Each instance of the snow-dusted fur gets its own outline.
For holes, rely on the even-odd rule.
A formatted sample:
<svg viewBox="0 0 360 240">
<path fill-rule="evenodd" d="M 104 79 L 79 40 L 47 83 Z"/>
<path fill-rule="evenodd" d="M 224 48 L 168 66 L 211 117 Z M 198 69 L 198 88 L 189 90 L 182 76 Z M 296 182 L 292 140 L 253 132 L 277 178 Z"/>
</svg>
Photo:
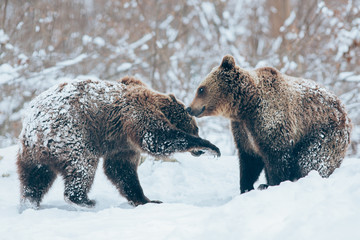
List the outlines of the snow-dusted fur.
<svg viewBox="0 0 360 240">
<path fill-rule="evenodd" d="M 253 189 L 253 184 L 258 178 L 261 171 L 265 169 L 266 178 L 269 185 L 277 185 L 284 180 L 295 180 L 306 175 L 312 170 L 317 170 L 322 177 L 327 177 L 332 174 L 334 170 L 340 166 L 350 141 L 351 124 L 344 107 L 336 96 L 310 80 L 292 77 L 283 74 L 271 67 L 260 68 L 252 71 L 248 71 L 236 66 L 234 58 L 228 55 L 224 57 L 220 66 L 214 69 L 199 86 L 194 100 L 188 109 L 191 114 L 200 117 L 204 116 L 219 115 L 229 118 L 236 146 L 239 152 L 240 164 L 240 189 L 242 193 Z"/>
<path fill-rule="evenodd" d="M 198 137 L 198 128 L 194 119 L 186 112 L 183 104 L 172 95 L 166 95 L 152 91 L 139 80 L 129 77 L 124 77 L 120 82 L 98 81 L 91 80 L 66 82 L 55 86 L 46 91 L 33 100 L 23 123 L 23 128 L 20 137 L 21 146 L 19 152 L 17 162 L 21 186 L 21 193 L 22 203 L 29 204 L 38 207 L 43 196 L 51 186 L 57 174 L 61 174 L 65 182 L 65 200 L 83 206 L 91 207 L 96 203 L 88 198 L 87 194 L 92 185 L 99 158 L 103 156 L 105 173 L 122 195 L 135 205 L 144 204 L 151 201 L 144 195 L 139 182 L 137 171 L 141 151 L 158 156 L 164 156 L 176 152 L 191 151 L 196 155 L 202 154 L 200 150 L 209 150 L 218 155 L 220 154 L 218 148 L 209 142 Z"/>
</svg>

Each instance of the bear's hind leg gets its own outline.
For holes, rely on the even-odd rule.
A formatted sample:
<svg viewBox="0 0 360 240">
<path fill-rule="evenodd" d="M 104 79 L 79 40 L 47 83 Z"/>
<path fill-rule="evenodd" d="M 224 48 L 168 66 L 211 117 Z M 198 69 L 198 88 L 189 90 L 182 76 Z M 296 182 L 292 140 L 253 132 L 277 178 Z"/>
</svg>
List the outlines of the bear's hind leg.
<svg viewBox="0 0 360 240">
<path fill-rule="evenodd" d="M 301 177 L 299 165 L 293 149 L 290 148 L 283 151 L 274 151 L 269 153 L 266 159 L 265 166 L 265 174 L 267 181 L 268 186 L 276 186 L 285 181 L 295 181 Z"/>
<path fill-rule="evenodd" d="M 119 191 L 121 195 L 125 197 L 132 205 L 136 206 L 148 203 L 150 202 L 155 203 L 162 203 L 159 201 L 150 201 L 144 194 L 138 178 L 137 170 L 140 154 L 131 150 L 127 150 L 129 151 L 124 151 L 108 156 L 104 160 L 104 169 L 105 173 L 109 179 L 116 187 Z"/>
<path fill-rule="evenodd" d="M 348 142 L 347 138 L 343 136 L 344 132 L 340 130 L 336 130 L 332 132 L 313 132 L 308 138 L 304 138 L 304 140 L 297 145 L 297 150 L 296 154 L 300 168 L 302 176 L 306 176 L 311 170 L 315 170 L 323 177 L 328 177 L 332 174 L 334 170 L 340 166 L 343 159 L 345 155 L 346 149 Z"/>
<path fill-rule="evenodd" d="M 64 168 L 66 172 L 62 172 L 65 183 L 65 189 L 64 194 L 65 200 L 71 203 L 84 207 L 90 208 L 95 206 L 95 201 L 88 198 L 88 192 L 90 191 L 94 178 L 98 161 L 98 159 L 93 159 L 85 161 L 80 159 L 78 160 L 70 161 L 70 163 Z"/>
<path fill-rule="evenodd" d="M 21 203 L 22 207 L 27 207 L 26 205 L 30 203 L 31 207 L 35 208 L 39 208 L 40 203 L 42 199 L 45 194 L 49 189 L 56 178 L 56 174 L 49 166 L 42 164 L 35 163 L 31 161 L 23 161 L 18 158 L 17 166 L 18 164 L 18 169 L 21 186 Z"/>
</svg>

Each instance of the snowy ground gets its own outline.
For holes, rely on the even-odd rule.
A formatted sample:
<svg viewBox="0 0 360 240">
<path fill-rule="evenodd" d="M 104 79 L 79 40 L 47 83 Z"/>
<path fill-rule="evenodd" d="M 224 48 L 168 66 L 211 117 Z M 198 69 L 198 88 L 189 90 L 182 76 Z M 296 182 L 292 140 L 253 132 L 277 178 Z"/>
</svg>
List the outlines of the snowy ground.
<svg viewBox="0 0 360 240">
<path fill-rule="evenodd" d="M 322 179 L 316 172 L 312 172 L 306 177 L 294 183 L 284 182 L 279 186 L 270 188 L 264 191 L 253 191 L 239 196 L 238 175 L 238 164 L 235 156 L 225 156 L 217 159 L 208 157 L 195 158 L 187 154 L 176 154 L 177 162 L 163 162 L 147 160 L 139 167 L 140 180 L 146 194 L 150 199 L 163 200 L 163 204 L 149 204 L 135 208 L 128 205 L 106 178 L 99 167 L 90 196 L 98 202 L 96 208 L 88 210 L 77 210 L 62 199 L 63 183 L 59 177 L 44 199 L 40 210 L 27 209 L 21 215 L 18 210 L 19 206 L 19 183 L 16 172 L 15 161 L 17 146 L 0 149 L 0 188 L 0 239 L 24 239 L 28 240 L 57 239 L 204 239 L 312 239 L 360 239 L 360 166 L 360 159 L 347 158 L 329 179 Z"/>
</svg>

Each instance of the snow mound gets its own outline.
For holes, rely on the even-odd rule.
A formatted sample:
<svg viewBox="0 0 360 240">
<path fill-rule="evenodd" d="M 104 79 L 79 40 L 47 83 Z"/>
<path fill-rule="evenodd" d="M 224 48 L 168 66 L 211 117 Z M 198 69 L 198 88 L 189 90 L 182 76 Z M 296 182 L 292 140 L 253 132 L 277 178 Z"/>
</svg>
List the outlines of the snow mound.
<svg viewBox="0 0 360 240">
<path fill-rule="evenodd" d="M 360 223 L 360 160 L 353 158 L 346 158 L 341 166 L 327 179 L 321 178 L 318 173 L 314 172 L 296 182 L 284 182 L 279 186 L 271 187 L 264 191 L 255 190 L 239 196 L 238 162 L 236 156 L 224 156 L 220 158 L 193 157 L 188 154 L 175 154 L 176 162 L 164 162 L 147 159 L 139 168 L 139 177 L 145 193 L 151 200 L 163 200 L 163 204 L 148 204 L 134 208 L 128 205 L 106 178 L 101 167 L 98 168 L 90 198 L 97 200 L 97 205 L 94 209 L 80 210 L 68 205 L 63 199 L 63 181 L 58 178 L 42 202 L 41 209 L 37 211 L 29 209 L 19 215 L 19 182 L 17 177 L 15 164 L 17 145 L 0 150 L 0 192 L 0 235 L 0 239 L 154 239 L 302 239 L 360 239 L 360 233 L 357 228 Z"/>
</svg>

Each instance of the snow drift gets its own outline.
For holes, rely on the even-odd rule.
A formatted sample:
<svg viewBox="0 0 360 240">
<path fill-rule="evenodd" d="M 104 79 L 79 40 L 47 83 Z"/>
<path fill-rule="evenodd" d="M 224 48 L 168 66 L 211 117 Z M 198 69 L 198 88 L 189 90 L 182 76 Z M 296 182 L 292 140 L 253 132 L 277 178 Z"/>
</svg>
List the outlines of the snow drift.
<svg viewBox="0 0 360 240">
<path fill-rule="evenodd" d="M 0 149 L 0 183 L 0 239 L 149 239 L 327 239 L 360 239 L 360 233 L 357 228 L 360 223 L 360 160 L 353 158 L 346 158 L 341 166 L 327 179 L 322 178 L 314 171 L 296 182 L 284 182 L 280 186 L 270 187 L 264 191 L 255 190 L 239 196 L 238 162 L 236 156 L 224 156 L 218 159 L 205 157 L 196 158 L 186 154 L 175 154 L 176 162 L 164 162 L 147 159 L 139 168 L 139 177 L 145 193 L 152 199 L 163 200 L 163 204 L 149 204 L 133 208 L 118 193 L 105 176 L 101 168 L 98 169 L 94 184 L 89 196 L 98 202 L 94 209 L 78 209 L 66 203 L 63 199 L 63 182 L 59 177 L 43 200 L 40 210 L 29 209 L 19 214 L 19 184 L 15 164 L 17 145 L 8 148 Z M 262 176 L 258 184 L 264 180 Z"/>
</svg>

